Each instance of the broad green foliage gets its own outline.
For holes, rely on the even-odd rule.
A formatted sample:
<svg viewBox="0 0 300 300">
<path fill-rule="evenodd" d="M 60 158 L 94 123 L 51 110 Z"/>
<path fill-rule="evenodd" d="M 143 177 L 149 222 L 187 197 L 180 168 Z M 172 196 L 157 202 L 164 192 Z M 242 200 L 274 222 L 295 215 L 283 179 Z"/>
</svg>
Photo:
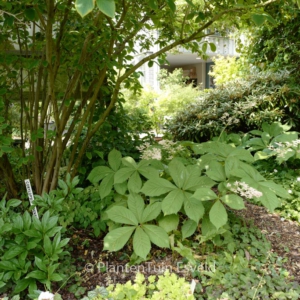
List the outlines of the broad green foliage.
<svg viewBox="0 0 300 300">
<path fill-rule="evenodd" d="M 246 75 L 248 71 L 241 61 L 241 58 L 237 59 L 236 57 L 229 57 L 217 56 L 212 59 L 214 63 L 213 68 L 212 66 L 212 71 L 209 72 L 209 75 L 213 77 L 214 81 L 217 86 L 219 85 L 226 84 L 226 82 L 234 80 L 238 78 L 242 78 Z"/>
<path fill-rule="evenodd" d="M 199 96 L 200 92 L 198 88 L 194 88 L 191 84 L 188 85 L 185 83 L 187 79 L 183 75 L 182 69 L 175 69 L 172 73 L 168 73 L 164 68 L 160 72 L 158 77 L 160 85 L 160 90 L 156 91 L 150 87 L 146 87 L 136 94 L 128 90 L 124 90 L 125 101 L 124 107 L 130 111 L 142 110 L 148 115 L 152 122 L 156 131 L 160 131 L 160 127 L 166 122 L 165 117 L 172 118 L 177 112 L 177 111 L 185 108 L 187 104 L 195 101 Z"/>
<path fill-rule="evenodd" d="M 300 141 L 298 138 L 298 132 L 289 131 L 292 127 L 287 125 L 283 125 L 280 123 L 276 122 L 271 124 L 264 123 L 262 126 L 262 131 L 256 130 L 250 131 L 251 134 L 258 137 L 253 137 L 247 141 L 247 145 L 250 146 L 249 151 L 256 151 L 254 157 L 256 160 L 267 159 L 271 157 L 275 157 L 275 159 L 278 164 L 282 164 L 288 160 L 299 159 L 300 157 L 300 146 L 299 148 Z"/>
<path fill-rule="evenodd" d="M 296 86 L 292 89 L 288 88 L 287 83 L 291 73 L 283 71 L 278 73 L 266 72 L 254 73 L 243 78 L 235 80 L 206 91 L 202 93 L 199 100 L 189 105 L 183 110 L 178 112 L 175 118 L 171 120 L 168 127 L 175 139 L 180 140 L 207 141 L 224 131 L 228 133 L 246 132 L 259 127 L 265 122 L 281 121 L 283 123 L 289 123 L 297 128 L 299 120 L 298 108 L 290 109 L 289 103 L 298 97 L 299 90 Z"/>
<path fill-rule="evenodd" d="M 178 159 L 172 159 L 166 166 L 152 159 L 145 159 L 137 163 L 130 157 L 122 158 L 120 152 L 112 150 L 109 155 L 109 166 L 100 166 L 93 169 L 88 178 L 94 184 L 99 184 L 99 194 L 102 201 L 107 197 L 114 195 L 115 201 L 105 212 L 105 218 L 109 219 L 116 224 L 104 238 L 104 250 L 117 251 L 123 248 L 127 243 L 132 241 L 134 253 L 145 259 L 150 251 L 152 243 L 159 247 L 169 247 L 168 234 L 180 227 L 183 239 L 193 235 L 202 221 L 203 237 L 218 233 L 221 228 L 227 224 L 228 217 L 226 207 L 239 210 L 244 208 L 244 198 L 256 199 L 271 211 L 280 205 L 280 200 L 276 197 L 289 198 L 289 194 L 281 187 L 273 182 L 267 180 L 250 164 L 255 161 L 249 151 L 216 141 L 199 144 L 193 144 L 192 148 L 196 155 L 201 155 L 196 164 L 189 163 L 185 165 Z"/>
<path fill-rule="evenodd" d="M 40 215 L 41 221 L 27 211 L 23 213 L 13 211 L 20 207 L 21 201 L 14 199 L 7 201 L 3 198 L 0 202 L 0 244 L 1 248 L 0 273 L 0 287 L 7 290 L 12 288 L 13 292 L 17 294 L 28 288 L 31 295 L 37 288 L 37 281 L 44 284 L 50 291 L 51 287 L 51 282 L 62 281 L 64 278 L 59 271 L 60 260 L 68 253 L 63 250 L 70 239 L 61 239 L 61 233 L 62 227 L 57 225 L 58 219 L 58 215 L 51 215 L 49 210 Z"/>
<path fill-rule="evenodd" d="M 120 93 L 122 87 L 136 91 L 141 88 L 138 77 L 143 76 L 139 70 L 146 63 L 150 66 L 155 63 L 164 64 L 167 52 L 182 46 L 205 58 L 208 47 L 215 51 L 216 45 L 203 40 L 208 34 L 207 28 L 213 34 L 216 30 L 225 35 L 227 29 L 235 25 L 237 20 L 242 24 L 248 23 L 252 16 L 265 16 L 264 8 L 271 0 L 256 1 L 251 0 L 237 6 L 236 1 L 232 0 L 220 5 L 219 1 L 202 1 L 114 0 L 65 0 L 55 1 L 30 0 L 26 1 L 1 1 L 0 6 L 0 24 L 1 28 L 0 41 L 0 92 L 5 104 L 6 111 L 10 116 L 14 100 L 20 108 L 20 118 L 13 125 L 12 131 L 20 133 L 23 176 L 30 173 L 37 195 L 56 189 L 62 166 L 74 177 L 80 172 L 84 174 L 90 171 L 82 162 L 85 157 L 93 157 L 91 141 L 96 137 L 93 142 L 98 146 L 97 151 L 104 152 L 108 149 L 105 146 L 109 132 L 103 129 L 108 123 L 112 132 L 117 132 L 119 127 L 116 121 L 107 118 L 123 100 Z M 7 167 L 13 174 L 12 161 L 8 161 Z M 25 149 L 25 141 L 29 141 L 29 149 Z M 7 190 L 13 186 L 7 182 Z M 5 152 L 9 153 L 9 149 L 4 147 Z M 3 95 L 3 86 L 6 90 Z"/>
</svg>

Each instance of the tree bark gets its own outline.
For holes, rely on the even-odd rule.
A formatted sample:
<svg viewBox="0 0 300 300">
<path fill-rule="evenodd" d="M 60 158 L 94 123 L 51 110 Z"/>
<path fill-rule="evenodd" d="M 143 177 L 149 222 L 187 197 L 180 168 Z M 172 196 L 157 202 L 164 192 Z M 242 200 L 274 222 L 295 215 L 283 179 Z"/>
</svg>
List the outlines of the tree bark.
<svg viewBox="0 0 300 300">
<path fill-rule="evenodd" d="M 15 179 L 11 164 L 10 163 L 7 154 L 3 154 L 2 158 L 1 156 L 0 159 L 0 177 L 3 178 L 3 179 L 5 183 L 7 194 L 7 199 L 16 198 L 18 197 L 18 188 Z"/>
</svg>

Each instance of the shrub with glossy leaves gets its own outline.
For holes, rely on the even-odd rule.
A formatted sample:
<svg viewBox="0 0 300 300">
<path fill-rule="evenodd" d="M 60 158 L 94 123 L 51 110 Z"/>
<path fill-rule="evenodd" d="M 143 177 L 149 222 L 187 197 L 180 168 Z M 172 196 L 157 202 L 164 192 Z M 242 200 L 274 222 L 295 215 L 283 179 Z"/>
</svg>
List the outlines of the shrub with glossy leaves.
<svg viewBox="0 0 300 300">
<path fill-rule="evenodd" d="M 170 122 L 168 128 L 176 140 L 181 140 L 206 141 L 219 134 L 223 131 L 230 132 L 246 132 L 257 128 L 264 122 L 271 123 L 275 121 L 279 121 L 290 124 L 295 128 L 300 126 L 299 120 L 300 112 L 299 108 L 295 105 L 298 98 L 299 88 L 294 85 L 292 89 L 289 85 L 289 72 L 283 71 L 278 73 L 264 72 L 252 74 L 245 78 L 232 81 L 213 89 L 203 92 L 199 100 L 189 105 L 183 110 L 178 112 L 177 116 Z"/>
</svg>

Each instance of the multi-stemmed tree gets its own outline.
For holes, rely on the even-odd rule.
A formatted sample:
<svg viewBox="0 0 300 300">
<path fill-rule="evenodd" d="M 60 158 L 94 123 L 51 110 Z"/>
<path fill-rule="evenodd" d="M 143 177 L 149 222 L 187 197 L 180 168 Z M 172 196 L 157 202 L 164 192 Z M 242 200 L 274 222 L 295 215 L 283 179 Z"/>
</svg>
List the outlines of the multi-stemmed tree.
<svg viewBox="0 0 300 300">
<path fill-rule="evenodd" d="M 22 177 L 31 177 L 34 183 L 35 192 L 40 194 L 56 187 L 64 151 L 70 147 L 67 169 L 74 177 L 77 172 L 89 143 L 118 102 L 121 85 L 134 89 L 138 88 L 138 68 L 146 63 L 153 64 L 155 60 L 162 63 L 165 53 L 174 48 L 183 45 L 203 56 L 208 46 L 214 50 L 215 46 L 202 39 L 217 30 L 222 33 L 237 24 L 251 20 L 258 24 L 272 18 L 264 12 L 264 7 L 279 0 L 230 0 L 226 1 L 180 0 L 75 0 L 29 0 L 23 1 L 7 0 L 0 3 L 1 42 L 0 55 L 0 93 L 1 109 L 0 128 L 2 135 L 0 139 L 0 174 L 6 178 L 7 189 L 10 196 L 16 196 L 18 187 L 15 183 L 10 160 L 10 138 L 13 127 L 20 133 L 24 171 Z M 17 120 L 11 120 L 11 111 L 17 107 L 21 108 Z M 137 63 L 133 63 L 135 54 L 149 52 Z M 25 141 L 29 141 L 29 149 L 25 149 Z M 158 50 L 150 53 L 155 44 Z M 84 141 L 79 146 L 79 139 Z M 48 124 L 54 122 L 53 127 Z M 7 128 L 7 124 L 14 125 Z"/>
</svg>

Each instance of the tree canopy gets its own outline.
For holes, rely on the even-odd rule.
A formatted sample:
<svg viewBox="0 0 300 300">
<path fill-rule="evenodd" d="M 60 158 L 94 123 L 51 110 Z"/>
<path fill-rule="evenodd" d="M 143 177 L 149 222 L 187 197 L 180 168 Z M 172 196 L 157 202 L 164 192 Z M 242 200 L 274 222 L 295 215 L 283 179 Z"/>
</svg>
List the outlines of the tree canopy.
<svg viewBox="0 0 300 300">
<path fill-rule="evenodd" d="M 11 146 L 11 138 L 13 130 L 17 131 L 21 139 L 23 178 L 32 177 L 36 193 L 41 193 L 55 188 L 59 177 L 63 156 L 67 148 L 69 153 L 66 163 L 66 171 L 75 176 L 91 139 L 104 123 L 108 115 L 114 110 L 120 99 L 120 90 L 122 86 L 135 90 L 140 88 L 138 68 L 144 64 L 162 63 L 168 51 L 182 45 L 204 57 L 208 46 L 213 50 L 216 46 L 203 39 L 218 30 L 222 34 L 226 34 L 227 30 L 237 25 L 253 23 L 260 25 L 264 22 L 273 20 L 271 16 L 265 12 L 265 7 L 279 0 L 241 0 L 219 1 L 188 0 L 184 1 L 163 0 L 96 0 L 50 0 L 46 1 L 38 0 L 14 1 L 7 0 L 0 3 L 1 42 L 0 63 L 1 126 L 2 134 L 0 141 L 1 153 L 0 166 L 1 174 L 8 179 L 7 188 L 11 195 L 16 195 L 17 189 L 11 166 L 10 154 L 13 150 Z M 10 113 L 19 106 L 20 110 L 18 126 L 10 119 Z M 24 146 L 27 140 L 29 144 L 29 150 Z"/>
</svg>

